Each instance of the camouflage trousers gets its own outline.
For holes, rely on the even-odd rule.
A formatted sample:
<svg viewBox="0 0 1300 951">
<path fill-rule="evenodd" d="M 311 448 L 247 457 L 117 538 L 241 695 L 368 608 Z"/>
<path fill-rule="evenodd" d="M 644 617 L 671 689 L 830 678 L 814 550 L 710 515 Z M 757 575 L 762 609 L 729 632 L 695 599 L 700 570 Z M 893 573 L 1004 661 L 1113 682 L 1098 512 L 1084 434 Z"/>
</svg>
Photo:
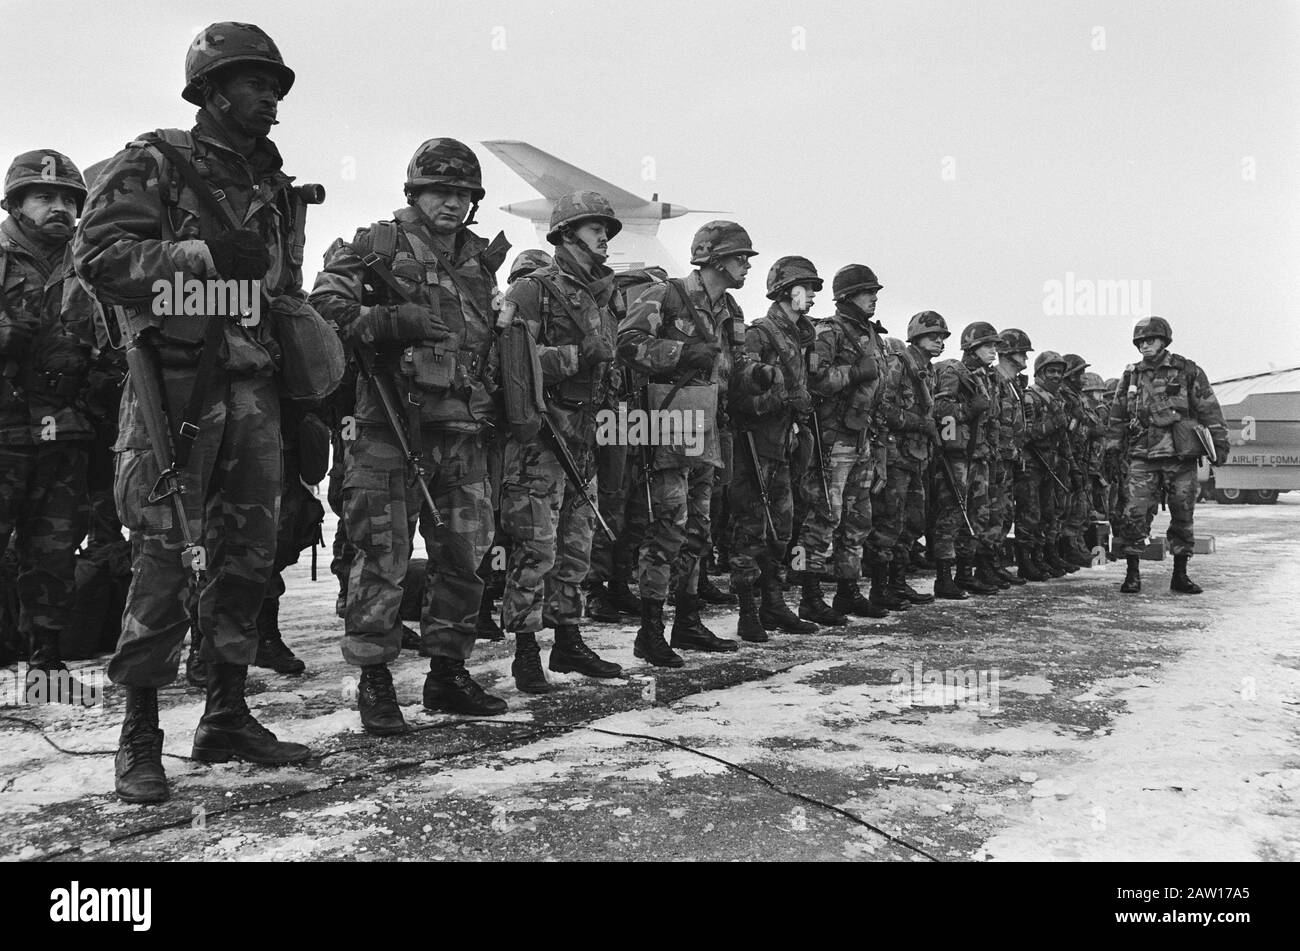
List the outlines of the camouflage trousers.
<svg viewBox="0 0 1300 951">
<path fill-rule="evenodd" d="M 503 628 L 510 633 L 537 632 L 543 628 L 582 623 L 584 604 L 581 586 L 588 574 L 595 523 L 594 515 L 571 484 L 554 452 L 537 440 L 523 444 L 512 438 L 506 445 L 500 518 L 502 531 L 511 541 L 501 613 Z M 580 473 L 592 472 L 591 449 L 587 446 L 570 446 Z M 593 497 L 597 496 L 597 478 L 594 474 L 586 486 Z"/>
<path fill-rule="evenodd" d="M 262 377 L 228 377 L 225 394 L 205 409 L 182 481 L 187 518 L 195 540 L 205 549 L 206 569 L 198 589 L 195 608 L 203 658 L 210 663 L 252 664 L 258 644 L 256 620 L 273 566 L 277 535 L 282 467 L 279 399 L 275 380 Z M 151 449 L 122 449 L 116 463 L 115 495 L 119 516 L 130 533 L 133 555 L 132 574 L 118 647 L 108 666 L 109 678 L 120 685 L 162 687 L 176 678 L 183 638 L 191 625 L 190 606 L 194 573 L 182 561 L 183 539 L 170 502 L 148 502 L 160 473 Z"/>
<path fill-rule="evenodd" d="M 105 546 L 119 543 L 122 539 L 122 524 L 117 514 L 113 494 L 114 472 L 114 454 L 111 447 L 115 437 L 115 432 L 102 436 L 98 433 L 89 448 L 87 468 L 87 481 L 89 512 L 88 536 L 86 550 L 93 551 Z"/>
<path fill-rule="evenodd" d="M 860 452 L 855 444 L 836 440 L 831 448 L 825 471 L 830 497 L 828 501 L 821 480 L 822 470 L 812 466 L 805 475 L 805 491 L 811 502 L 799 536 L 804 558 L 803 570 L 810 574 L 842 580 L 856 579 L 862 576 L 863 548 L 871 532 L 873 516 L 871 488 L 876 479 L 878 464 L 885 461 L 876 457 L 868 443 Z"/>
<path fill-rule="evenodd" d="M 886 458 L 886 484 L 884 490 L 875 498 L 871 531 L 867 539 L 865 554 L 874 563 L 889 563 L 895 560 L 907 564 L 911 548 L 925 522 L 926 500 L 924 470 L 923 464 L 912 460 L 904 460 L 894 447 L 889 447 Z"/>
<path fill-rule="evenodd" d="M 936 459 L 933 489 L 933 503 L 935 515 L 933 536 L 927 538 L 929 551 L 936 560 L 951 561 L 957 558 L 971 559 L 979 554 L 990 523 L 988 460 L 947 456 L 946 460 L 951 470 L 957 494 L 953 490 L 941 459 Z M 964 517 L 959 500 L 964 503 L 966 510 Z"/>
<path fill-rule="evenodd" d="M 1150 460 L 1133 458 L 1129 462 L 1127 481 L 1127 498 L 1117 540 L 1121 553 L 1126 556 L 1141 555 L 1158 508 L 1162 485 L 1166 491 L 1170 522 L 1166 535 L 1170 554 L 1192 556 L 1194 544 L 1194 510 L 1199 487 L 1196 461 L 1173 458 Z"/>
<path fill-rule="evenodd" d="M 633 487 L 634 473 L 640 462 L 639 454 L 633 452 L 626 445 L 602 445 L 595 448 L 596 470 L 596 482 L 598 486 L 598 504 L 602 516 L 617 538 L 612 543 L 602 532 L 596 532 L 592 540 L 588 581 L 604 583 L 617 576 L 628 577 L 634 549 L 623 541 L 625 531 L 628 503 Z"/>
<path fill-rule="evenodd" d="M 425 654 L 465 660 L 471 655 L 484 583 L 476 573 L 493 540 L 494 520 L 483 436 L 424 427 L 421 440 L 427 483 L 444 525 L 435 528 L 418 485 L 411 479 L 408 463 L 387 426 L 360 424 L 356 439 L 346 444 L 342 502 L 348 538 L 355 546 L 344 614 L 343 658 L 355 666 L 392 662 L 400 655 L 400 606 L 417 526 L 423 538 L 428 556 L 421 624 L 422 646 Z"/>
<path fill-rule="evenodd" d="M 1069 492 L 1062 493 L 1063 499 L 1060 534 L 1070 538 L 1081 538 L 1089 520 L 1090 507 L 1089 492 L 1086 484 L 1087 478 L 1085 474 L 1084 478 L 1085 484 L 1078 489 L 1074 488 L 1075 483 L 1067 479 L 1066 484 L 1071 487 Z"/>
<path fill-rule="evenodd" d="M 75 588 L 75 551 L 86 531 L 86 491 L 88 443 L 80 441 L 49 441 L 31 445 L 0 445 L 0 552 L 9 547 L 12 534 L 18 563 L 17 589 L 20 608 L 18 624 L 21 639 L 31 644 L 35 630 L 62 632 L 67 624 Z"/>
<path fill-rule="evenodd" d="M 1014 458 L 1002 456 L 989 461 L 989 520 L 983 535 L 983 540 L 987 550 L 999 554 L 1014 521 L 1014 493 L 1015 475 L 1020 463 Z"/>
<path fill-rule="evenodd" d="M 347 586 L 356 549 L 348 539 L 345 519 L 343 515 L 343 485 L 345 449 L 339 430 L 332 432 L 331 447 L 331 467 L 328 474 L 327 495 L 328 506 L 337 518 L 333 541 L 330 569 L 338 584 L 339 591 L 336 602 L 336 613 L 341 619 L 344 615 L 347 593 Z"/>
<path fill-rule="evenodd" d="M 759 457 L 759 469 L 756 474 L 750 453 L 745 449 L 734 456 L 735 465 L 731 490 L 731 542 L 730 557 L 732 590 L 741 585 L 752 585 L 765 575 L 770 576 L 785 557 L 790 542 L 793 524 L 793 494 L 791 480 L 791 465 L 789 461 Z M 760 478 L 769 503 L 766 507 L 760 491 Z M 772 528 L 768 527 L 769 508 Z"/>
<path fill-rule="evenodd" d="M 711 463 L 697 463 L 686 466 L 658 469 L 651 474 L 650 491 L 653 508 L 640 549 L 637 580 L 641 597 L 661 601 L 666 600 L 671 576 L 676 572 L 681 590 L 693 590 L 698 583 L 699 561 L 710 536 L 709 503 L 716 469 Z"/>
<path fill-rule="evenodd" d="M 1043 467 L 1033 456 L 1026 458 L 1025 468 L 1017 473 L 1015 481 L 1015 531 L 1017 543 L 1036 546 L 1047 543 L 1055 544 L 1059 525 L 1059 511 L 1062 494 L 1053 477 L 1051 471 Z"/>
</svg>

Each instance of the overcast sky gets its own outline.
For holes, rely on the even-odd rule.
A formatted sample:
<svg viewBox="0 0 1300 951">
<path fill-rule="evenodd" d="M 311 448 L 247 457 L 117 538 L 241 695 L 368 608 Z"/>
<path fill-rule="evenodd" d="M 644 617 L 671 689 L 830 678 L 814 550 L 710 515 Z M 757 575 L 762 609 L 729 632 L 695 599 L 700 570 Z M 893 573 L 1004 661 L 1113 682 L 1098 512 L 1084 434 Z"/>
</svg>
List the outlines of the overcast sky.
<svg viewBox="0 0 1300 951">
<path fill-rule="evenodd" d="M 740 298 L 750 320 L 765 311 L 762 280 L 775 257 L 795 253 L 810 256 L 826 279 L 850 260 L 868 263 L 884 283 L 878 313 L 893 333 L 921 308 L 942 312 L 955 333 L 974 319 L 1027 330 L 1038 349 L 1080 352 L 1106 377 L 1137 357 L 1128 338 L 1148 287 L 1151 311 L 1173 322 L 1176 350 L 1198 361 L 1214 379 L 1300 364 L 1300 75 L 1300 4 L 1293 2 L 975 2 L 756 2 L 752 0 L 509 2 L 117 3 L 2 0 L 3 156 L 38 147 L 59 148 L 84 168 L 150 128 L 193 125 L 193 108 L 179 97 L 186 47 L 203 25 L 226 18 L 256 22 L 271 34 L 298 78 L 274 131 L 289 173 L 327 186 L 328 204 L 312 210 L 308 238 L 308 282 L 329 243 L 401 206 L 404 168 L 417 144 L 438 134 L 459 138 L 478 150 L 488 193 L 478 226 L 487 237 L 503 229 L 518 250 L 537 245 L 531 224 L 496 207 L 538 195 L 478 144 L 482 139 L 521 138 L 645 197 L 726 211 L 748 228 L 761 255 Z M 1101 281 L 1135 282 L 1128 309 L 1088 304 L 1087 293 Z M 680 261 L 702 216 L 666 221 L 659 234 Z M 813 316 L 831 312 L 828 291 Z"/>
</svg>

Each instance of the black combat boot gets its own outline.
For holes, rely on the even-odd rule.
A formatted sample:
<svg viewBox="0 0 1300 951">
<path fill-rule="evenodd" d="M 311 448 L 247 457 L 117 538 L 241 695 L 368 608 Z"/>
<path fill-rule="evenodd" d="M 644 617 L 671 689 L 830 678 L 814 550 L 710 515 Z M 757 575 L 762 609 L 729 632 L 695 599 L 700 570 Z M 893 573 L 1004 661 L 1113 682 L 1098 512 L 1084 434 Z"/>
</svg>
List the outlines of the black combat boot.
<svg viewBox="0 0 1300 951">
<path fill-rule="evenodd" d="M 1203 592 L 1202 588 L 1191 580 L 1187 574 L 1187 565 L 1190 556 L 1186 554 L 1174 555 L 1174 568 L 1170 583 L 1170 590 L 1177 593 L 1188 594 L 1199 594 Z"/>
<path fill-rule="evenodd" d="M 233 759 L 263 765 L 279 766 L 303 762 L 311 756 L 311 751 L 304 745 L 281 741 L 253 717 L 245 701 L 247 666 L 218 662 L 209 665 L 205 711 L 196 730 L 191 755 L 197 762 L 222 763 Z"/>
<path fill-rule="evenodd" d="M 953 583 L 966 592 L 982 595 L 995 595 L 999 590 L 996 585 L 991 585 L 974 578 L 972 561 L 965 557 L 959 557 L 956 561 L 956 571 Z"/>
<path fill-rule="evenodd" d="M 190 644 L 185 663 L 185 680 L 190 686 L 202 689 L 206 688 L 208 676 L 208 663 L 202 658 L 201 645 L 202 637 L 196 625 L 190 628 Z"/>
<path fill-rule="evenodd" d="M 816 632 L 817 624 L 799 619 L 789 608 L 784 599 L 780 580 L 774 573 L 761 579 L 761 597 L 760 620 L 764 628 L 769 631 L 778 629 L 790 634 L 811 634 Z"/>
<path fill-rule="evenodd" d="M 703 603 L 711 605 L 733 605 L 737 603 L 737 599 L 735 595 L 722 590 L 712 581 L 701 567 L 699 575 L 699 582 L 697 588 L 697 596 Z"/>
<path fill-rule="evenodd" d="M 740 611 L 737 631 L 738 635 L 742 640 L 753 643 L 764 643 L 768 641 L 769 637 L 760 620 L 756 593 L 752 584 L 742 584 L 738 583 L 734 585 L 738 597 Z"/>
<path fill-rule="evenodd" d="M 1025 579 L 1012 574 L 1006 569 L 1005 565 L 1015 565 L 1015 557 L 1008 559 L 1000 545 L 996 550 L 996 554 L 989 556 L 989 562 L 993 574 L 1009 586 L 1022 586 L 1028 583 Z"/>
<path fill-rule="evenodd" d="M 508 706 L 504 699 L 487 693 L 469 674 L 462 659 L 439 656 L 432 656 L 430 660 L 430 669 L 423 688 L 423 704 L 428 710 L 480 716 L 493 716 L 506 712 Z"/>
<path fill-rule="evenodd" d="M 285 675 L 296 676 L 303 674 L 305 670 L 305 664 L 288 647 L 284 642 L 278 627 L 278 616 L 279 602 L 278 598 L 265 597 L 262 602 L 256 622 L 259 636 L 258 646 L 253 665 Z"/>
<path fill-rule="evenodd" d="M 873 603 L 868 597 L 863 595 L 856 580 L 852 579 L 840 579 L 837 583 L 837 590 L 831 604 L 834 610 L 844 615 L 871 618 L 881 618 L 888 617 L 890 611 Z"/>
<path fill-rule="evenodd" d="M 1066 573 L 1063 567 L 1058 567 L 1048 556 L 1050 546 L 1044 543 L 1036 546 L 1033 555 L 1035 564 L 1044 574 L 1053 579 L 1064 577 Z"/>
<path fill-rule="evenodd" d="M 1082 568 L 1090 568 L 1093 564 L 1092 556 L 1078 536 L 1068 536 L 1062 544 L 1062 559 L 1068 564 Z"/>
<path fill-rule="evenodd" d="M 635 617 L 640 615 L 641 608 L 640 599 L 632 593 L 629 587 L 629 579 L 616 569 L 614 576 L 610 580 L 607 585 L 608 596 L 613 607 L 622 614 Z"/>
<path fill-rule="evenodd" d="M 1043 556 L 1045 562 L 1054 570 L 1069 574 L 1075 573 L 1079 568 L 1065 561 L 1060 554 L 1059 538 L 1056 542 L 1049 542 L 1044 545 Z"/>
<path fill-rule="evenodd" d="M 871 566 L 871 584 L 869 590 L 869 599 L 877 608 L 892 611 L 904 611 L 909 609 L 911 604 L 907 597 L 892 587 L 892 563 L 879 563 Z"/>
<path fill-rule="evenodd" d="M 907 566 L 896 560 L 889 565 L 889 588 L 905 600 L 905 608 L 917 604 L 929 604 L 935 601 L 935 595 L 917 591 L 907 581 Z"/>
<path fill-rule="evenodd" d="M 475 635 L 476 640 L 483 640 L 492 642 L 504 640 L 505 635 L 497 621 L 494 599 L 486 586 L 481 599 L 476 622 Z"/>
<path fill-rule="evenodd" d="M 676 613 L 671 631 L 670 647 L 677 649 L 710 652 L 730 652 L 738 650 L 739 644 L 733 640 L 720 638 L 705 625 L 700 616 L 700 601 L 679 593 L 676 608 Z"/>
<path fill-rule="evenodd" d="M 1126 576 L 1120 587 L 1121 593 L 1139 593 L 1141 589 L 1141 583 L 1139 565 L 1141 559 L 1137 556 L 1127 556 L 1126 563 Z"/>
<path fill-rule="evenodd" d="M 819 577 L 811 572 L 805 572 L 802 584 L 802 594 L 798 611 L 799 617 L 816 624 L 839 627 L 848 624 L 845 615 L 825 602 Z"/>
<path fill-rule="evenodd" d="M 60 636 L 58 631 L 34 625 L 32 637 L 32 651 L 27 667 L 26 680 L 29 697 L 36 683 L 41 682 L 40 694 L 49 703 L 76 705 L 89 705 L 92 701 L 89 691 L 70 671 L 61 659 Z"/>
<path fill-rule="evenodd" d="M 684 660 L 675 653 L 664 638 L 663 601 L 650 598 L 641 598 L 641 624 L 634 642 L 634 656 L 647 661 L 654 666 L 676 668 L 684 667 Z"/>
<path fill-rule="evenodd" d="M 540 649 L 533 632 L 515 632 L 515 656 L 510 669 L 517 688 L 522 692 L 530 694 L 543 694 L 552 691 L 552 686 L 548 681 L 543 670 L 540 658 Z"/>
<path fill-rule="evenodd" d="M 1019 578 L 1027 582 L 1043 582 L 1048 580 L 1049 576 L 1043 572 L 1034 557 L 1035 551 L 1034 546 L 1028 543 L 1019 543 L 1017 547 L 1018 573 Z"/>
<path fill-rule="evenodd" d="M 127 686 L 125 715 L 115 760 L 115 787 L 118 797 L 127 803 L 159 803 L 167 800 L 169 793 L 167 781 L 161 759 L 164 734 L 159 727 L 157 695 L 157 688 Z"/>
<path fill-rule="evenodd" d="M 403 734 L 410 731 L 398 703 L 391 672 L 386 663 L 362 665 L 357 694 L 358 708 L 363 727 L 366 733 L 376 736 L 387 736 Z"/>
<path fill-rule="evenodd" d="M 622 621 L 622 615 L 604 583 L 596 582 L 588 588 L 586 615 L 589 619 L 604 623 L 617 623 Z"/>
<path fill-rule="evenodd" d="M 618 664 L 603 660 L 584 642 L 577 624 L 566 624 L 555 626 L 555 639 L 549 658 L 548 666 L 551 671 L 559 673 L 579 673 L 589 677 L 604 679 L 620 677 L 623 670 Z"/>
<path fill-rule="evenodd" d="M 987 585 L 991 585 L 1000 590 L 1005 590 L 1011 587 L 1011 581 L 1003 579 L 998 573 L 993 562 L 993 556 L 986 554 L 975 555 L 974 560 L 975 568 L 973 576 L 976 580 Z"/>
<path fill-rule="evenodd" d="M 936 569 L 936 580 L 934 590 L 934 594 L 936 598 L 955 600 L 967 599 L 969 596 L 966 591 L 955 582 L 952 576 L 953 561 L 940 560 Z"/>
</svg>

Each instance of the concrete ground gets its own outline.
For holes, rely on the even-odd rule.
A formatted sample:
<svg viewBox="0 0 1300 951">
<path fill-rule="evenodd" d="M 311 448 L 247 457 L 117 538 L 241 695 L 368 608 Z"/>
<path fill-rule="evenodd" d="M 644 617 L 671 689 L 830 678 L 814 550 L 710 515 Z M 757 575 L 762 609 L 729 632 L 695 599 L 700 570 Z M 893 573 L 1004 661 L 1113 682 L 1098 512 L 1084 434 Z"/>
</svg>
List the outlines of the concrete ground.
<svg viewBox="0 0 1300 951">
<path fill-rule="evenodd" d="M 302 767 L 274 770 L 237 764 L 204 766 L 186 759 L 203 697 L 179 682 L 161 693 L 172 800 L 158 807 L 124 806 L 112 795 L 113 757 L 123 698 L 111 686 L 100 709 L 28 705 L 0 710 L 0 858 L 42 860 L 565 859 L 1012 860 L 1295 860 L 1300 858 L 1300 607 L 1300 497 L 1286 494 L 1276 506 L 1198 506 L 1197 532 L 1216 536 L 1217 552 L 1193 559 L 1191 574 L 1207 591 L 1197 598 L 1167 591 L 1171 561 L 1144 563 L 1144 593 L 1121 597 L 1122 564 L 1086 569 L 1063 579 L 960 602 L 946 602 L 816 636 L 780 636 L 729 655 L 689 655 L 686 669 L 661 672 L 633 658 L 634 625 L 591 625 L 588 641 L 628 673 L 614 682 L 551 674 L 562 689 L 540 698 L 521 695 L 509 675 L 510 643 L 478 644 L 470 669 L 511 707 L 502 718 L 470 719 L 425 713 L 418 699 L 427 662 L 411 653 L 394 665 L 397 688 L 416 733 L 382 741 L 362 734 L 352 698 L 355 674 L 340 659 L 332 577 L 310 582 L 306 559 L 290 571 L 281 630 L 309 668 L 299 679 L 252 670 L 249 705 L 280 737 L 310 743 L 317 755 Z M 735 611 L 712 611 L 707 622 L 721 636 L 735 636 Z"/>
</svg>

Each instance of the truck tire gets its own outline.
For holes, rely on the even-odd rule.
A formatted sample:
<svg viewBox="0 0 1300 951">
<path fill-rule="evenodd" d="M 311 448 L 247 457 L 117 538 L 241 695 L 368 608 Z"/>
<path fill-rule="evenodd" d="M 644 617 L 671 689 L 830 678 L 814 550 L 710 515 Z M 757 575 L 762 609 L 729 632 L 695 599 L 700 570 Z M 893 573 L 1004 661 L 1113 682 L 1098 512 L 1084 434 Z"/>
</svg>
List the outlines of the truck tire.
<svg viewBox="0 0 1300 951">
<path fill-rule="evenodd" d="M 1215 500 L 1220 504 L 1241 504 L 1243 501 L 1243 494 L 1241 490 L 1233 488 L 1227 489 L 1220 489 L 1216 488 L 1214 494 Z"/>
<path fill-rule="evenodd" d="M 1245 501 L 1249 504 L 1276 504 L 1278 497 L 1278 491 L 1271 489 L 1260 489 L 1258 490 L 1252 490 L 1247 492 Z"/>
</svg>

